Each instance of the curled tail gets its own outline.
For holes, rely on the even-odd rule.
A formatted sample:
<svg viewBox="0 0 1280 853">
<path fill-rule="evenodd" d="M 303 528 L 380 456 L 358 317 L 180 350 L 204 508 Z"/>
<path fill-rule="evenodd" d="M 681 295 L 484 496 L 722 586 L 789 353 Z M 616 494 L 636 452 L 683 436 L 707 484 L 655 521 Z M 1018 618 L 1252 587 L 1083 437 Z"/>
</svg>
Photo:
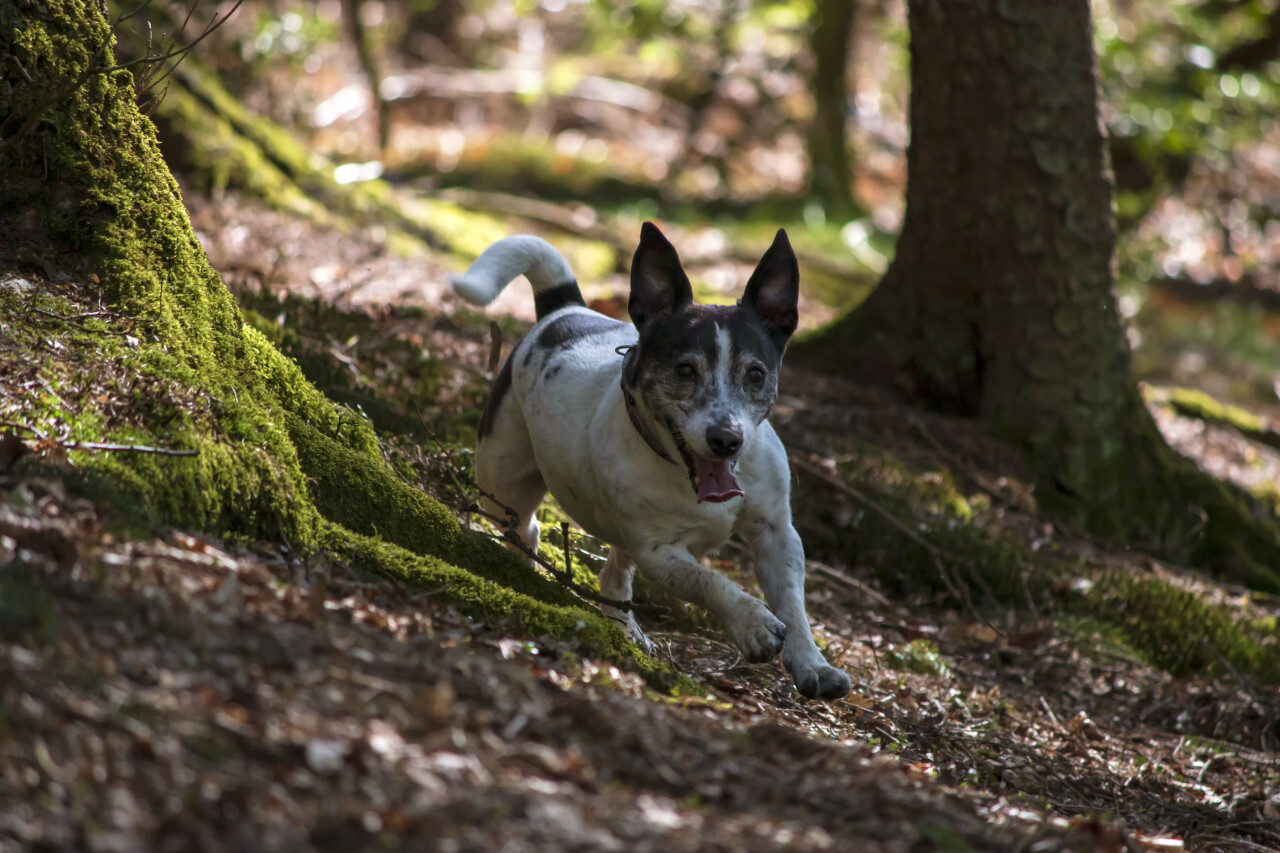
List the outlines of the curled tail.
<svg viewBox="0 0 1280 853">
<path fill-rule="evenodd" d="M 525 275 L 532 285 L 538 320 L 566 305 L 585 305 L 574 276 L 563 256 L 543 238 L 527 235 L 517 235 L 498 241 L 485 250 L 464 274 L 450 278 L 453 291 L 469 302 L 479 305 L 486 305 L 493 301 L 510 282 L 519 275 Z"/>
</svg>

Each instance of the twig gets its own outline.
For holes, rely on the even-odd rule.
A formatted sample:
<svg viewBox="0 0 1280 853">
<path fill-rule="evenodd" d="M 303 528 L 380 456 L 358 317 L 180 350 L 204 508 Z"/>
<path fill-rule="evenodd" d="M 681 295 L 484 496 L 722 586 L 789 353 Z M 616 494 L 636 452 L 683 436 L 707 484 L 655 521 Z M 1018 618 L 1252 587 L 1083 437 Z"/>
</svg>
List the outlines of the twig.
<svg viewBox="0 0 1280 853">
<path fill-rule="evenodd" d="M 0 427 L 26 430 L 36 435 L 41 442 L 69 450 L 99 451 L 106 452 L 133 452 L 180 457 L 194 457 L 199 455 L 199 450 L 178 450 L 134 444 L 118 444 L 77 441 L 61 437 L 51 439 L 48 435 L 32 425 L 9 421 L 0 421 Z"/>
<path fill-rule="evenodd" d="M 496 321 L 490 321 L 490 347 L 487 370 L 491 374 L 498 369 L 501 355 L 502 343 L 502 333 L 501 328 Z"/>
<path fill-rule="evenodd" d="M 103 41 L 83 71 L 65 87 L 59 88 L 52 86 L 23 119 L 22 123 L 12 135 L 0 142 L 0 153 L 4 153 L 15 146 L 31 131 L 42 116 L 53 104 L 65 101 L 91 77 L 98 74 L 106 74 L 143 64 L 157 64 L 171 58 L 184 55 L 192 50 L 202 41 L 219 28 L 238 10 L 245 0 L 237 0 L 232 8 L 220 18 L 216 14 L 200 35 L 184 46 L 164 53 L 158 56 L 146 56 L 138 59 L 112 65 L 99 64 L 109 47 L 109 42 Z M 117 22 L 131 18 L 146 7 L 145 3 L 136 10 L 118 18 Z M 188 20 L 194 8 L 188 11 Z"/>
<path fill-rule="evenodd" d="M 112 23 L 112 29 L 122 23 L 131 19 L 150 6 L 153 0 L 143 0 L 143 2 L 132 11 L 127 13 L 123 12 L 117 16 L 116 20 Z"/>
<path fill-rule="evenodd" d="M 560 527 L 562 535 L 562 541 L 565 563 L 565 574 L 572 577 L 572 558 L 570 540 L 570 525 L 568 521 L 561 521 Z"/>
<path fill-rule="evenodd" d="M 158 63 L 187 53 L 224 24 L 238 9 L 243 4 L 244 0 L 236 0 L 235 5 L 220 19 L 216 15 L 205 28 L 200 35 L 185 45 L 157 56 L 147 56 L 132 60 L 109 67 L 97 69 L 100 73 L 108 73 L 129 68 L 133 66 L 148 63 Z M 188 20 L 194 9 L 194 5 L 188 13 Z"/>
<path fill-rule="evenodd" d="M 29 431 L 34 434 L 42 441 L 48 441 L 48 435 L 35 427 L 27 424 L 17 422 L 5 421 L 0 421 L 0 427 L 5 427 L 13 429 L 21 429 Z"/>
<path fill-rule="evenodd" d="M 1274 853 L 1275 848 L 1253 842 L 1240 838 L 1231 838 L 1223 835 L 1205 834 L 1197 834 L 1187 839 L 1185 843 L 1187 849 L 1203 849 L 1209 845 L 1221 848 L 1236 848 L 1249 851 L 1261 851 L 1261 853 Z"/>
<path fill-rule="evenodd" d="M 962 473 L 993 497 L 1028 512 L 1034 512 L 1034 503 L 1026 493 L 1015 490 L 1012 498 L 1006 496 L 1002 488 L 948 449 L 935 437 L 922 420 L 912 416 L 909 421 L 937 454 L 954 466 Z"/>
<path fill-rule="evenodd" d="M 881 516 L 904 535 L 923 548 L 932 556 L 944 585 L 955 599 L 972 608 L 972 604 L 966 589 L 962 592 L 950 575 L 943 563 L 941 550 L 925 540 L 892 513 L 874 501 L 867 495 L 846 482 L 805 459 L 794 454 L 789 454 L 793 464 L 827 484 L 849 495 Z"/>
<path fill-rule="evenodd" d="M 892 607 L 892 602 L 883 595 L 865 583 L 833 567 L 817 561 L 806 559 L 806 566 L 854 589 L 872 600 L 879 605 L 885 607 Z"/>
<path fill-rule="evenodd" d="M 112 444 L 92 442 L 70 441 L 72 442 L 59 442 L 60 446 L 68 450 L 102 451 L 119 452 L 135 452 L 158 455 L 181 457 L 194 457 L 200 454 L 200 450 L 178 450 L 131 444 Z"/>
<path fill-rule="evenodd" d="M 1048 715 L 1055 728 L 1060 732 L 1065 734 L 1066 730 L 1059 721 L 1049 705 L 1048 704 L 1043 695 L 1039 696 L 1039 702 Z"/>
<path fill-rule="evenodd" d="M 39 314 L 68 323 L 74 323 L 86 331 L 99 334 L 105 334 L 122 337 L 128 337 L 128 333 L 109 329 L 89 329 L 85 325 L 83 320 L 100 317 L 107 317 L 124 320 L 134 323 L 138 322 L 132 318 L 106 311 L 85 312 L 77 315 L 65 316 L 54 312 L 41 309 L 33 309 L 34 313 Z"/>
</svg>

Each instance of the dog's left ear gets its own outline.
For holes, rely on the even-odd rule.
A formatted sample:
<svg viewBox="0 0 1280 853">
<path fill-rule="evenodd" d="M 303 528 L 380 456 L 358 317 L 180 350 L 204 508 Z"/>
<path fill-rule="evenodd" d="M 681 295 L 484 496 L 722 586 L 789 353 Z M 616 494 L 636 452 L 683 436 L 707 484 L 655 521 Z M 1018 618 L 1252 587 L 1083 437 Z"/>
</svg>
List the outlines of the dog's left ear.
<svg viewBox="0 0 1280 853">
<path fill-rule="evenodd" d="M 754 313 L 762 322 L 781 351 L 798 325 L 799 272 L 797 260 L 784 229 L 779 229 L 773 243 L 764 255 L 748 281 L 740 305 Z"/>
<path fill-rule="evenodd" d="M 633 259 L 631 270 L 631 288 L 628 306 L 630 317 L 637 328 L 641 328 L 650 319 L 659 315 L 672 313 L 692 303 L 692 288 L 674 247 L 651 221 L 642 225 L 640 242 Z"/>
</svg>

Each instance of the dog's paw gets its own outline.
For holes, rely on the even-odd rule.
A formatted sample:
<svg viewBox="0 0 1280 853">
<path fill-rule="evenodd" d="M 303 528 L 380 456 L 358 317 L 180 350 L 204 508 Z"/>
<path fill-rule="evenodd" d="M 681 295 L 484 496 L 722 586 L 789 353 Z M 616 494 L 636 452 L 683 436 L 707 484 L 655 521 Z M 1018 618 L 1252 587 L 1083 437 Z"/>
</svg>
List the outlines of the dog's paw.
<svg viewBox="0 0 1280 853">
<path fill-rule="evenodd" d="M 851 680 L 845 672 L 828 664 L 819 657 L 817 661 L 801 663 L 786 662 L 791 673 L 798 692 L 805 697 L 812 699 L 837 699 L 847 694 L 851 688 Z"/>
<path fill-rule="evenodd" d="M 656 645 L 644 634 L 632 618 L 629 624 L 625 626 L 625 630 L 629 638 L 647 655 L 651 657 L 655 656 L 657 649 Z"/>
<path fill-rule="evenodd" d="M 747 661 L 753 663 L 762 663 L 774 659 L 783 648 L 786 635 L 786 627 L 767 607 L 764 603 L 754 599 L 748 599 L 737 616 L 726 626 L 731 636 Z"/>
<path fill-rule="evenodd" d="M 621 611 L 612 607 L 606 606 L 602 608 L 607 618 L 616 623 L 625 633 L 646 655 L 654 656 L 657 650 L 656 646 L 641 630 L 632 613 Z"/>
</svg>

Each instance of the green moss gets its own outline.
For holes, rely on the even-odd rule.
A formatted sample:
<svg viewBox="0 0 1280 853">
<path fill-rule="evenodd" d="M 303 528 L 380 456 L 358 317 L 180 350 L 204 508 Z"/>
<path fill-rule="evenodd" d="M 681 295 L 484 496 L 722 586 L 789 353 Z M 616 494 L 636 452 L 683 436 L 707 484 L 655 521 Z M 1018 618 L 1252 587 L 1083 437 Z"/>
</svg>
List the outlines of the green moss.
<svg viewBox="0 0 1280 853">
<path fill-rule="evenodd" d="M 938 648 L 930 640 L 918 639 L 892 650 L 886 656 L 886 660 L 890 667 L 915 673 L 947 677 L 951 674 L 949 668 L 941 657 Z"/>
<path fill-rule="evenodd" d="M 1017 544 L 1000 538 L 968 519 L 938 511 L 948 504 L 923 505 L 910 494 L 937 494 L 937 479 L 924 480 L 899 464 L 885 464 L 867 468 L 853 467 L 846 476 L 871 503 L 863 503 L 810 478 L 800 477 L 796 488 L 797 526 L 811 554 L 834 553 L 839 561 L 873 566 L 879 581 L 893 593 L 912 596 L 961 594 L 965 600 L 980 604 L 1025 603 L 1029 595 L 1036 600 L 1051 597 L 1060 572 Z"/>
<path fill-rule="evenodd" d="M 1119 629 L 1128 644 L 1149 660 L 1173 674 L 1182 676 L 1200 673 L 1239 674 L 1270 684 L 1280 684 L 1280 658 L 1276 654 L 1280 633 L 1264 622 L 1249 624 L 1225 607 L 1207 602 L 1190 590 L 1180 588 L 1160 578 L 1140 577 L 1126 571 L 1106 573 L 1088 592 L 1069 604 L 1073 611 L 1103 620 Z"/>
<path fill-rule="evenodd" d="M 1177 412 L 1184 415 L 1232 427 L 1246 435 L 1260 433 L 1266 431 L 1267 425 L 1264 419 L 1242 408 L 1233 405 L 1222 403 L 1205 393 L 1194 389 L 1176 387 L 1162 390 L 1166 393 L 1160 394 L 1154 391 L 1157 402 L 1166 402 Z"/>
<path fill-rule="evenodd" d="M 1266 684 L 1280 684 L 1280 659 L 1275 655 L 1280 638 L 1273 621 L 1244 619 L 1232 609 L 1207 602 L 1193 592 L 1161 579 L 1134 575 L 1132 569 L 1096 572 L 1055 562 L 982 528 L 979 524 L 923 512 L 910 501 L 883 490 L 877 482 L 857 479 L 859 469 L 853 468 L 853 483 L 879 508 L 852 502 L 843 494 L 801 476 L 796 493 L 797 523 L 809 552 L 842 562 L 873 566 L 882 585 L 899 595 L 956 597 L 981 611 L 1004 612 L 1034 603 L 1037 609 L 1095 621 L 1101 636 L 1128 649 L 1141 658 L 1176 675 L 1231 671 Z M 905 468 L 878 466 L 862 470 L 862 476 L 883 477 L 884 472 L 897 470 L 910 480 Z"/>
<path fill-rule="evenodd" d="M 639 672 L 651 686 L 661 690 L 670 690 L 681 684 L 686 691 L 699 692 L 697 687 L 639 651 L 622 630 L 599 613 L 570 603 L 557 605 L 464 570 L 435 557 L 419 555 L 396 545 L 373 537 L 356 534 L 337 524 L 324 523 L 319 538 L 323 547 L 363 571 L 413 583 L 434 591 L 455 604 L 468 616 L 485 619 L 513 617 L 527 633 L 576 642 L 585 653 L 623 663 Z"/>
<path fill-rule="evenodd" d="M 110 33 L 100 8 L 87 0 L 52 0 L 39 6 L 0 5 L 0 64 L 17 60 L 32 78 L 10 77 L 0 89 L 0 117 L 25 116 L 40 108 L 40 118 L 2 154 L 6 180 L 0 183 L 0 231 L 58 264 L 75 283 L 55 298 L 47 281 L 35 296 L 0 293 L 7 306 L 23 299 L 68 315 L 97 304 L 119 315 L 86 328 L 29 311 L 5 311 L 5 369 L 34 367 L 41 381 L 29 386 L 17 410 L 22 423 L 47 435 L 199 451 L 195 458 L 133 453 L 71 452 L 77 468 L 64 474 L 85 484 L 101 482 L 130 499 L 145 521 L 269 539 L 285 536 L 300 551 L 326 547 L 367 571 L 422 584 L 479 617 L 513 616 L 530 632 L 578 642 L 592 653 L 635 667 L 659 688 L 678 684 L 672 672 L 642 655 L 620 630 L 486 536 L 461 528 L 451 511 L 393 476 L 369 420 L 328 400 L 270 341 L 262 324 L 248 323 L 203 253 L 157 145 L 153 125 L 138 113 L 128 73 L 90 74 L 80 88 L 68 88 L 94 59 L 110 65 Z M 295 181 L 308 165 L 282 149 L 283 142 L 257 128 L 262 157 Z M 373 190 L 349 202 L 349 210 L 383 212 L 389 201 Z"/>
<path fill-rule="evenodd" d="M 391 250 L 404 254 L 418 253 L 428 246 L 450 249 L 466 261 L 476 256 L 489 244 L 510 234 L 508 226 L 492 217 L 432 199 L 394 195 L 389 185 L 380 179 L 338 186 L 328 164 L 317 161 L 300 143 L 275 124 L 252 113 L 226 91 L 216 77 L 202 70 L 197 60 L 189 60 L 174 74 L 177 83 L 163 101 L 157 118 L 171 130 L 168 135 L 181 145 L 171 156 L 178 156 L 189 174 L 206 178 L 200 189 L 215 192 L 232 186 L 278 209 L 293 213 L 321 225 L 342 229 L 373 225 L 386 232 L 386 243 Z"/>
</svg>

